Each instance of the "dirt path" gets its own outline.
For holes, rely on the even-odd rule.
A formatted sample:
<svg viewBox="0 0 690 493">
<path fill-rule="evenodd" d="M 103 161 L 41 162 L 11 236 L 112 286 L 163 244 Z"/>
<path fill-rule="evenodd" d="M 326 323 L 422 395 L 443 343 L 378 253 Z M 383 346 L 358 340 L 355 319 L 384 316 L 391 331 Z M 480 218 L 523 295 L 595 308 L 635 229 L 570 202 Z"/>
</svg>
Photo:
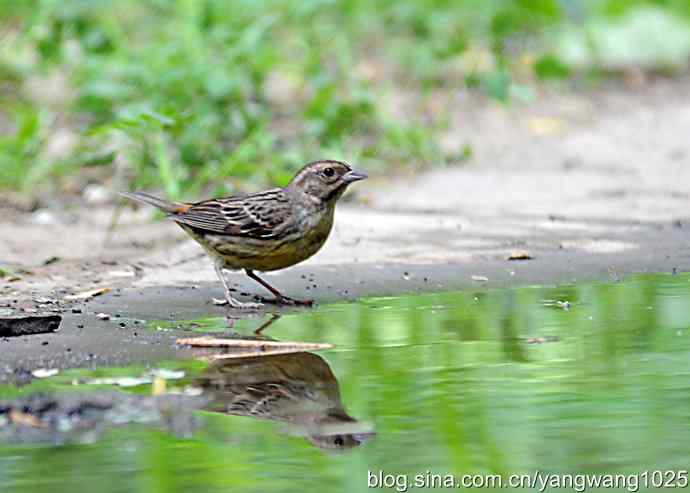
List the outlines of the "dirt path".
<svg viewBox="0 0 690 493">
<path fill-rule="evenodd" d="M 278 275 L 289 278 L 309 267 L 352 264 L 413 265 L 493 261 L 509 270 L 505 258 L 514 250 L 526 251 L 535 258 L 527 263 L 534 269 L 555 253 L 585 258 L 602 256 L 593 272 L 578 270 L 581 276 L 595 276 L 620 254 L 644 259 L 648 269 L 666 269 L 669 254 L 680 269 L 686 268 L 690 243 L 685 233 L 690 177 L 690 82 L 686 80 L 654 82 L 642 89 L 622 91 L 618 88 L 568 96 L 543 96 L 537 104 L 507 107 L 455 99 L 452 126 L 443 143 L 450 151 L 471 143 L 475 156 L 466 166 L 434 170 L 420 176 L 373 180 L 360 187 L 358 205 L 340 206 L 334 233 L 324 250 L 293 273 L 289 270 Z M 95 207 L 41 211 L 29 215 L 8 213 L 0 228 L 0 263 L 33 273 L 2 287 L 2 297 L 26 298 L 27 294 L 58 295 L 101 285 L 127 287 L 195 284 L 215 281 L 213 271 L 196 245 L 171 223 L 150 223 L 150 210 L 126 211 L 110 239 L 105 232 L 113 214 L 111 205 Z"/>
</svg>

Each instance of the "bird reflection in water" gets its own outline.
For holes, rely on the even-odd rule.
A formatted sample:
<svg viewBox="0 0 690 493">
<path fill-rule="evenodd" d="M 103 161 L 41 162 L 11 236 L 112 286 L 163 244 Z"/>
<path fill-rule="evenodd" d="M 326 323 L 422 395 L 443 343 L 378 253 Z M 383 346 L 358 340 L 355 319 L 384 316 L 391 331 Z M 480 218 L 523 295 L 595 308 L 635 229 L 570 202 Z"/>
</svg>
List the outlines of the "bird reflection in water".
<svg viewBox="0 0 690 493">
<path fill-rule="evenodd" d="M 311 444 L 324 449 L 348 449 L 360 446 L 375 435 L 371 427 L 358 421 L 347 414 L 342 404 L 338 382 L 325 360 L 316 354 L 306 352 L 215 360 L 196 382 L 211 400 L 206 410 L 233 415 L 246 416 L 283 422 L 300 431 Z"/>
</svg>

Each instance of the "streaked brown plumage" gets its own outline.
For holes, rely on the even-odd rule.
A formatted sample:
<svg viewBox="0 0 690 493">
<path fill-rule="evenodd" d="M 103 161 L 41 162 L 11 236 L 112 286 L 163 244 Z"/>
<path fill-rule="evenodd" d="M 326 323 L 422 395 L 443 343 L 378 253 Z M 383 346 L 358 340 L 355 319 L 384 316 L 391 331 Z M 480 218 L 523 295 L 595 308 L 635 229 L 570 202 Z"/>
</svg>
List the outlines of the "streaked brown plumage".
<svg viewBox="0 0 690 493">
<path fill-rule="evenodd" d="M 315 353 L 302 353 L 226 359 L 213 362 L 195 381 L 195 385 L 200 386 L 210 398 L 206 411 L 278 421 L 290 424 L 303 433 L 306 439 L 316 446 L 326 449 L 347 449 L 357 447 L 376 435 L 371 427 L 352 418 L 343 407 L 338 382 L 327 362 Z"/>
<path fill-rule="evenodd" d="M 222 269 L 235 270 L 244 269 L 248 276 L 258 282 L 273 294 L 274 298 L 267 301 L 285 304 L 311 304 L 311 300 L 300 301 L 286 297 L 255 274 L 254 270 L 263 272 L 282 269 L 296 264 L 312 256 L 323 246 L 332 228 L 335 205 L 350 183 L 366 178 L 366 174 L 352 169 L 347 163 L 331 160 L 322 160 L 307 164 L 299 171 L 287 186 L 247 195 L 207 200 L 195 203 L 170 202 L 141 192 L 124 192 L 123 196 L 158 207 L 165 212 L 199 243 L 215 261 L 216 272 L 225 289 L 225 299 L 230 306 L 236 308 L 256 308 L 258 304 L 240 302 L 232 297 Z"/>
</svg>

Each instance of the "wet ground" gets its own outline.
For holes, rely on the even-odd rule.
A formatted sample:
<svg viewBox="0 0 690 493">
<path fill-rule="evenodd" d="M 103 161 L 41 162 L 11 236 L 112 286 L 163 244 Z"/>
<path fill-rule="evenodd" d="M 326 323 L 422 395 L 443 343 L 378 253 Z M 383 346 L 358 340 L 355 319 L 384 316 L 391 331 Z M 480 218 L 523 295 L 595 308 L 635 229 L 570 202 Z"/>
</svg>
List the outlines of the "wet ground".
<svg viewBox="0 0 690 493">
<path fill-rule="evenodd" d="M 58 315 L 62 318 L 58 332 L 22 337 L 0 338 L 4 354 L 0 362 L 0 382 L 11 380 L 15 374 L 45 368 L 95 367 L 102 365 L 147 364 L 153 361 L 188 356 L 176 347 L 175 339 L 185 335 L 177 329 L 177 321 L 227 316 L 245 318 L 257 327 L 272 313 L 301 313 L 304 309 L 267 307 L 261 310 L 244 314 L 213 305 L 212 299 L 222 297 L 222 289 L 218 281 L 172 287 L 114 288 L 109 292 L 84 300 L 64 299 L 75 290 L 52 291 L 51 297 L 32 296 L 28 301 L 7 297 L 4 309 L 15 316 Z M 474 289 L 481 290 L 517 286 L 587 283 L 592 280 L 605 281 L 625 281 L 632 269 L 638 272 L 662 270 L 668 273 L 690 271 L 690 264 L 681 251 L 664 253 L 658 246 L 654 254 L 640 259 L 640 251 L 584 256 L 576 253 L 561 251 L 527 260 L 485 259 L 470 264 L 390 265 L 352 264 L 346 268 L 331 266 L 301 266 L 267 277 L 284 292 L 296 298 L 316 298 L 318 312 L 336 302 L 351 303 L 363 297 Z M 242 274 L 229 274 L 237 297 L 251 301 L 255 295 L 266 295 L 262 288 Z M 164 330 L 145 330 L 153 325 Z"/>
<path fill-rule="evenodd" d="M 307 491 L 318 485 L 321 491 L 366 491 L 368 471 L 396 474 L 485 472 L 505 475 L 530 471 L 636 473 L 650 469 L 687 469 L 690 413 L 690 275 L 686 274 L 630 275 L 616 281 L 502 289 L 480 285 L 464 291 L 365 298 L 357 302 L 323 303 L 313 310 L 287 311 L 256 335 L 252 333 L 274 317 L 265 313 L 229 321 L 218 307 L 192 302 L 175 303 L 169 290 L 129 302 L 127 315 L 97 321 L 88 311 L 106 309 L 116 296 L 105 295 L 80 314 L 67 314 L 58 333 L 23 338 L 43 338 L 60 349 L 79 334 L 99 334 L 102 345 L 117 344 L 123 360 L 93 358 L 93 366 L 75 360 L 76 369 L 49 365 L 12 375 L 14 383 L 0 388 L 0 478 L 4 491 L 137 491 Z M 270 340 L 332 344 L 332 349 L 276 355 L 237 355 L 228 350 L 176 346 L 176 338 L 205 335 L 263 341 Z M 166 298 L 169 317 L 154 318 Z M 140 347 L 147 364 L 132 362 Z"/>
</svg>

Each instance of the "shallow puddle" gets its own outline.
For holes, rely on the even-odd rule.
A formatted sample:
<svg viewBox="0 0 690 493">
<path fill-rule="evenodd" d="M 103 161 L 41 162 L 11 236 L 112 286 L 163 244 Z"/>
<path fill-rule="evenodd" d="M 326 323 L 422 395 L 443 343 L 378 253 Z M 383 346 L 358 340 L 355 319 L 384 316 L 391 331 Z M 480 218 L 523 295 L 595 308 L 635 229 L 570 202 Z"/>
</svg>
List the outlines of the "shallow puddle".
<svg viewBox="0 0 690 493">
<path fill-rule="evenodd" d="M 568 473 L 639 473 L 656 469 L 688 469 L 690 451 L 690 275 L 644 275 L 614 283 L 463 292 L 365 299 L 358 303 L 329 305 L 283 316 L 264 328 L 261 337 L 278 340 L 334 344 L 333 350 L 209 361 L 205 359 L 152 364 L 152 368 L 74 369 L 34 379 L 22 387 L 1 387 L 0 422 L 0 483 L 3 491 L 196 491 L 328 491 L 367 491 L 368 472 L 394 474 L 530 473 L 535 470 Z M 228 332 L 227 321 L 219 316 L 171 323 L 170 327 L 188 329 L 190 334 Z M 38 392 L 58 395 L 42 402 L 46 422 L 23 401 Z M 237 319 L 232 329 L 247 337 L 267 319 Z M 85 413 L 76 393 L 91 400 Z M 151 322 L 149 330 L 166 330 L 167 326 Z M 199 351 L 198 356 L 208 358 L 209 350 Z M 128 396 L 121 402 L 111 394 Z"/>
</svg>

